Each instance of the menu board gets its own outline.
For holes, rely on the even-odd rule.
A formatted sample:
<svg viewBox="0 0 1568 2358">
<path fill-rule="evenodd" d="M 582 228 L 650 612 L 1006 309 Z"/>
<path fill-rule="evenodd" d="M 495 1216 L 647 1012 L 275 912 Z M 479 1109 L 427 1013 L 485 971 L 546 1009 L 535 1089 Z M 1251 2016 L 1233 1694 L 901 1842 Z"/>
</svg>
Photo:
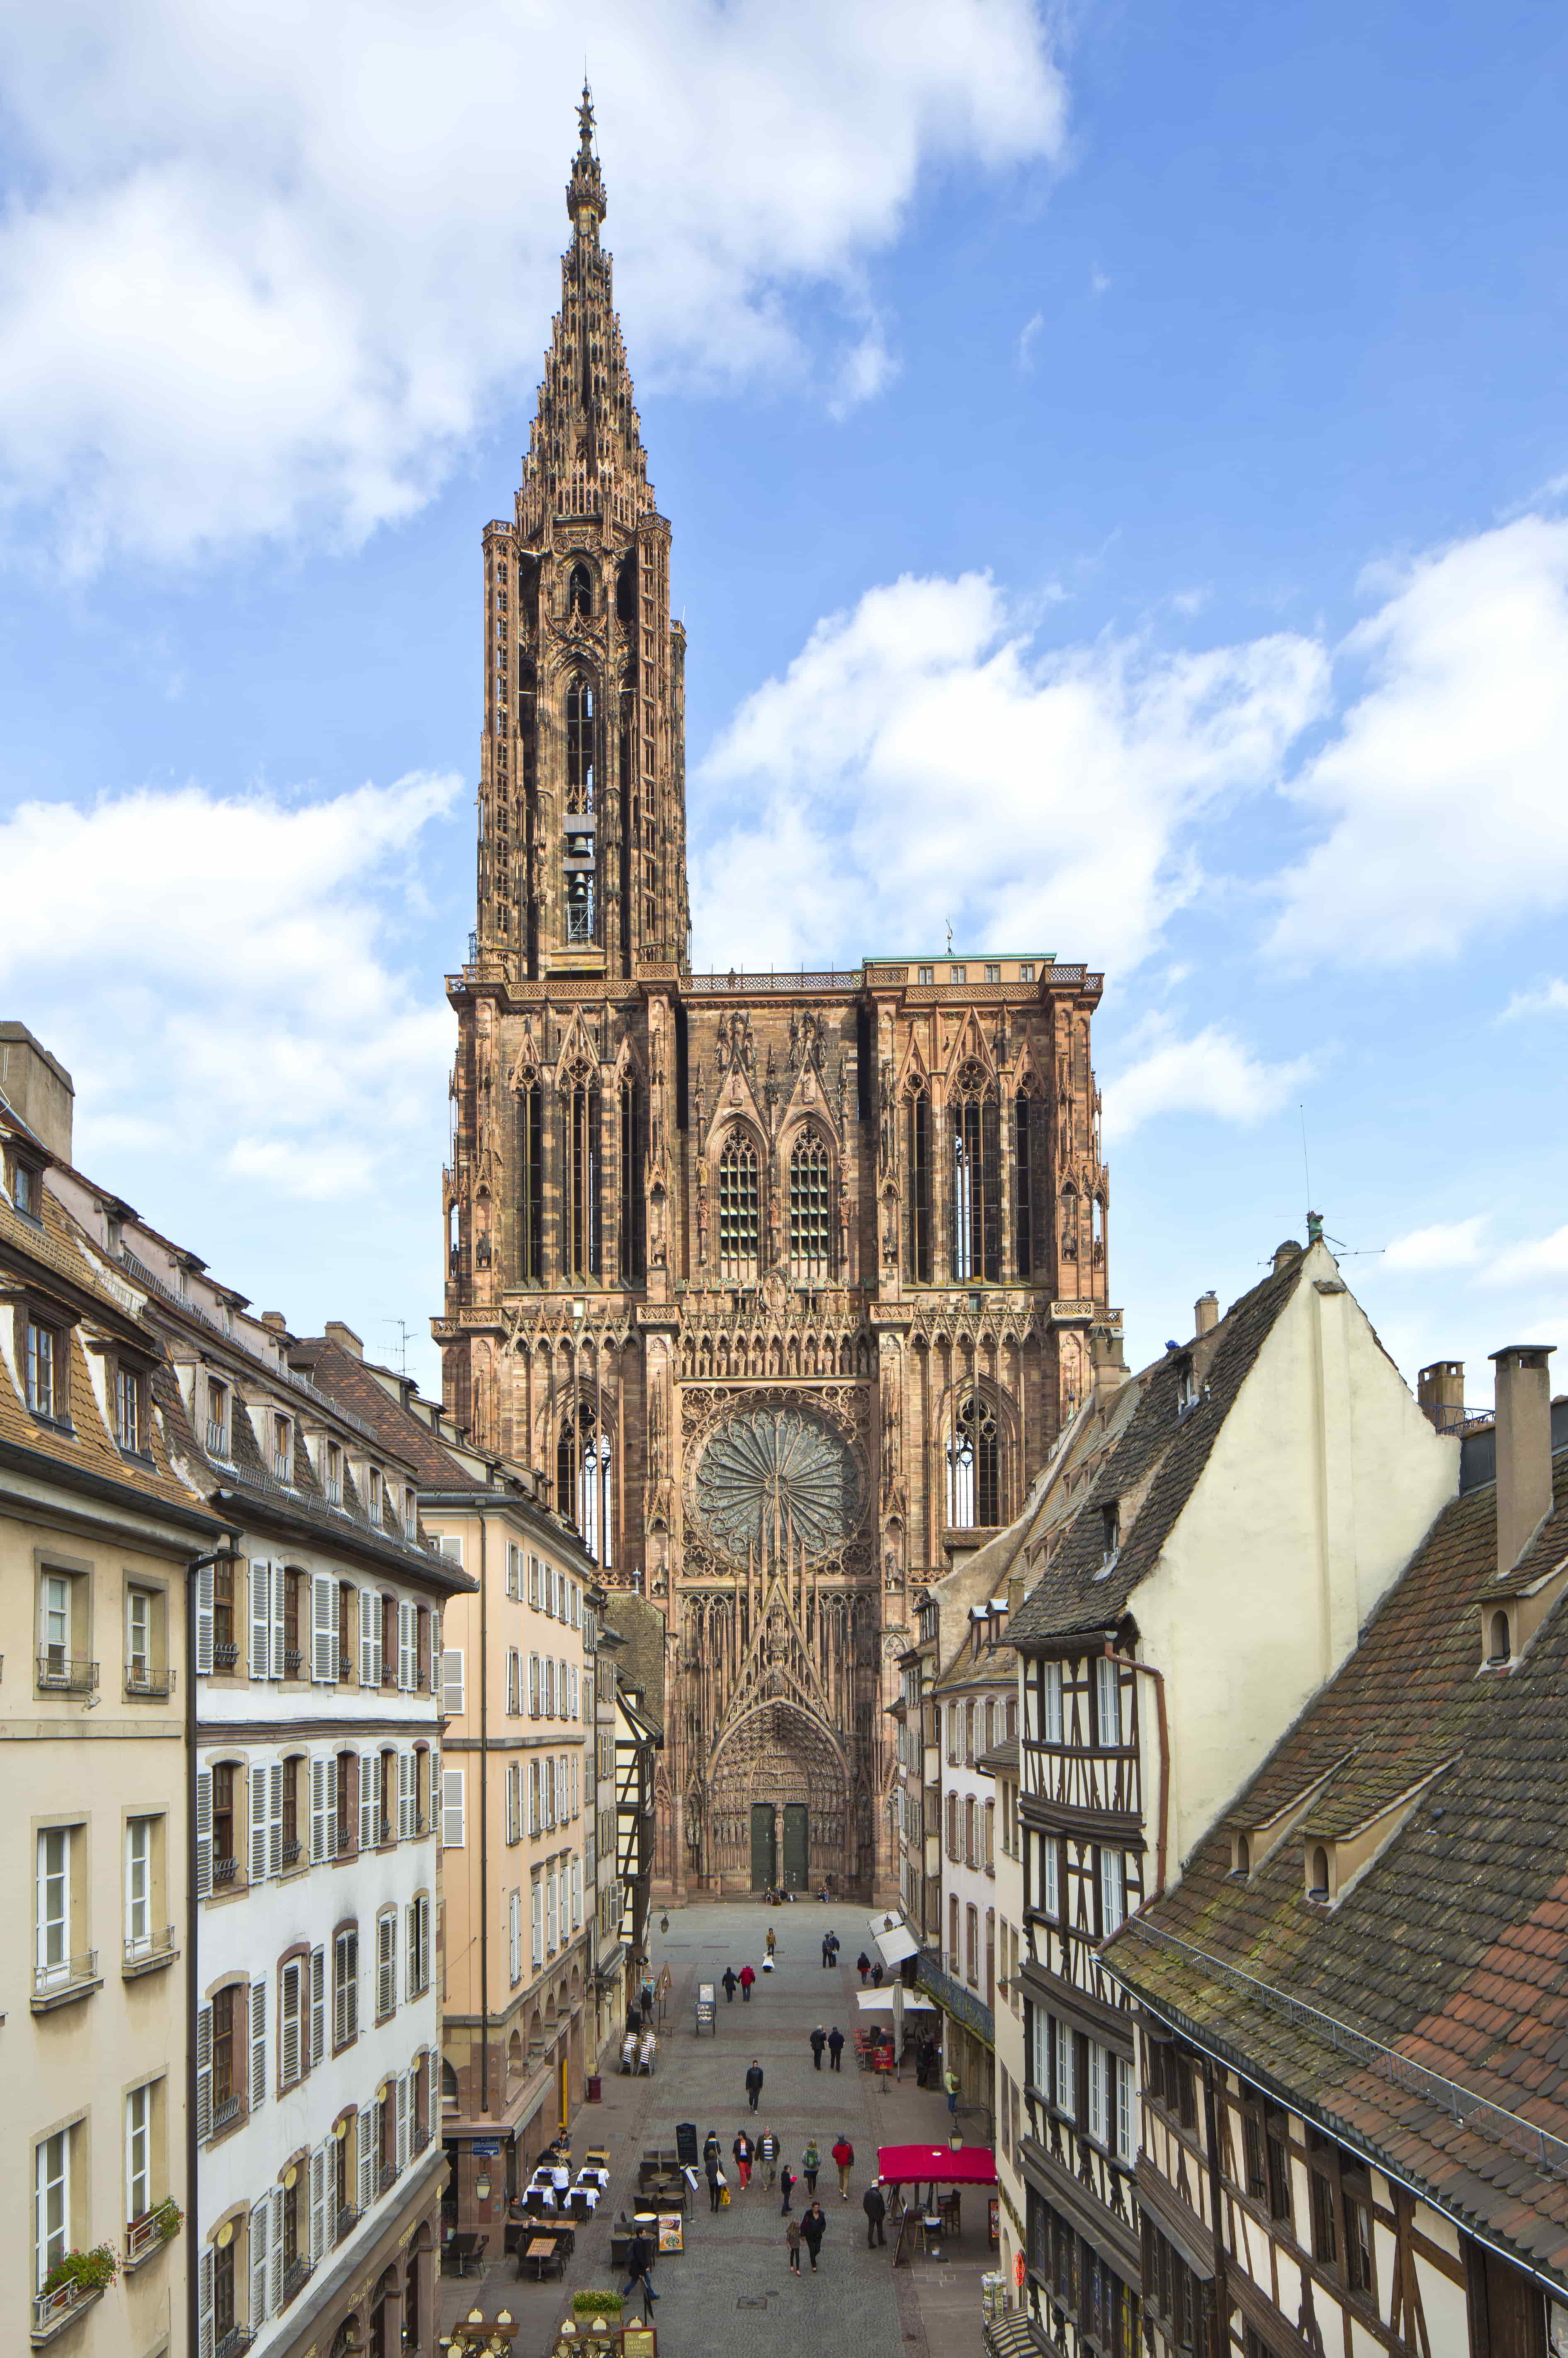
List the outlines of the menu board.
<svg viewBox="0 0 1568 2358">
<path fill-rule="evenodd" d="M 657 2244 L 660 2253 L 681 2253 L 684 2249 L 684 2234 L 682 2215 L 677 2213 L 659 2213 Z"/>
</svg>

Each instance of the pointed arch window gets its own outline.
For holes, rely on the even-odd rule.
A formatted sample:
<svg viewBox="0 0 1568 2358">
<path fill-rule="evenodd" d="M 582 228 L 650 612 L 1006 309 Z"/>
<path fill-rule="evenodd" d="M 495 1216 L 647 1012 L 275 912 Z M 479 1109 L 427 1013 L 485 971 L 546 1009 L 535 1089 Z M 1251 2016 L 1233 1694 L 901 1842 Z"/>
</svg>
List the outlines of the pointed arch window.
<svg viewBox="0 0 1568 2358">
<path fill-rule="evenodd" d="M 615 1514 L 613 1455 L 609 1436 L 589 1401 L 580 1401 L 568 1406 L 562 1414 L 557 1450 L 557 1509 L 574 1522 L 590 1555 L 604 1568 L 611 1567 Z"/>
<path fill-rule="evenodd" d="M 932 1272 L 931 1259 L 932 1217 L 930 1103 L 923 1088 L 913 1091 L 907 1104 L 909 1195 L 909 1269 L 913 1282 L 930 1282 Z"/>
<path fill-rule="evenodd" d="M 579 673 L 568 682 L 565 701 L 568 812 L 588 814 L 593 811 L 595 789 L 595 706 L 592 684 Z"/>
<path fill-rule="evenodd" d="M 954 1280 L 959 1282 L 1000 1282 L 1000 1143 L 997 1098 L 979 1066 L 969 1065 L 960 1073 L 952 1108 L 953 1196 L 952 1201 L 951 1268 Z"/>
<path fill-rule="evenodd" d="M 1061 1199 L 1059 1256 L 1064 1262 L 1076 1260 L 1077 1257 L 1078 1200 L 1076 1190 L 1070 1182 L 1063 1188 Z"/>
<path fill-rule="evenodd" d="M 568 579 L 568 610 L 569 620 L 586 621 L 591 618 L 593 611 L 593 589 L 590 572 L 587 565 L 580 561 L 573 565 Z"/>
<path fill-rule="evenodd" d="M 597 1277 L 600 1271 L 600 1092 L 589 1076 L 579 1074 L 569 1082 L 564 1095 L 566 1183 L 563 1206 L 566 1230 L 563 1265 L 569 1277 Z"/>
<path fill-rule="evenodd" d="M 790 1157 L 790 1263 L 792 1279 L 800 1283 L 826 1282 L 829 1274 L 829 1206 L 830 1164 L 827 1145 L 815 1131 L 807 1131 L 796 1143 Z"/>
<path fill-rule="evenodd" d="M 731 1281 L 756 1277 L 759 1260 L 760 1219 L 759 1161 L 754 1145 L 742 1130 L 731 1130 L 719 1159 L 719 1237 L 721 1276 Z"/>
<path fill-rule="evenodd" d="M 947 1521 L 949 1528 L 995 1527 L 1000 1520 L 1000 1440 L 994 1409 L 982 1394 L 977 1391 L 961 1397 L 954 1412 L 947 1449 Z"/>
<path fill-rule="evenodd" d="M 542 1280 L 542 1125 L 541 1091 L 536 1078 L 526 1082 L 517 1093 L 517 1273 L 520 1283 L 535 1283 Z"/>
<path fill-rule="evenodd" d="M 1033 1272 L 1034 1228 L 1033 1174 L 1033 1152 L 1034 1133 L 1033 1105 L 1027 1089 L 1019 1089 L 1013 1100 L 1012 1143 L 1014 1195 L 1013 1242 L 1017 1275 L 1028 1279 Z"/>
<path fill-rule="evenodd" d="M 645 1240 L 643 1166 L 644 1151 L 643 1117 L 640 1088 L 634 1076 L 629 1074 L 622 1081 L 620 1093 L 620 1172 L 619 1231 L 620 1273 L 623 1279 L 635 1280 L 645 1275 Z"/>
</svg>

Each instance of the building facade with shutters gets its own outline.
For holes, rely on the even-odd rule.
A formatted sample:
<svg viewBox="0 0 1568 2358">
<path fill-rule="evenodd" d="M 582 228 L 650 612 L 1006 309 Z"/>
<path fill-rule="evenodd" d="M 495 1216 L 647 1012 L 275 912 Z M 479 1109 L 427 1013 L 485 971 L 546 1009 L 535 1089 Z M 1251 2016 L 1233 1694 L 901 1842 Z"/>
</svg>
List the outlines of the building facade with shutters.
<svg viewBox="0 0 1568 2358">
<path fill-rule="evenodd" d="M 852 969 L 785 975 L 694 972 L 687 945 L 682 628 L 670 614 L 670 525 L 655 508 L 600 230 L 607 205 L 585 96 L 558 312 L 514 511 L 483 530 L 484 694 L 476 931 L 448 992 L 459 1020 L 450 1159 L 445 1175 L 444 1401 L 475 1446 L 538 1469 L 557 1507 L 579 1526 L 606 1588 L 638 1590 L 663 1617 L 666 1661 L 654 1875 L 672 1892 L 817 1884 L 891 1897 L 900 1884 L 889 1722 L 918 1589 L 1021 1510 L 1033 1478 L 1087 1386 L 1088 1327 L 1106 1316 L 1108 1195 L 1089 1040 L 1102 978 L 1045 954 L 869 958 Z"/>
<path fill-rule="evenodd" d="M 970 2141 L 991 2143 L 997 2097 L 995 2062 L 998 1981 L 1008 1970 L 1007 1927 L 999 1905 L 1002 1830 L 992 1754 L 1017 1736 L 1018 1695 L 1016 1659 L 1006 1640 L 1008 1601 L 1004 1541 L 984 1571 L 997 1578 L 1000 1593 L 971 1601 L 962 1633 L 933 1690 L 941 1764 L 942 1887 L 941 1937 L 923 1966 L 922 1980 L 940 2008 L 945 2068 L 957 2077 L 961 2122 Z"/>
</svg>

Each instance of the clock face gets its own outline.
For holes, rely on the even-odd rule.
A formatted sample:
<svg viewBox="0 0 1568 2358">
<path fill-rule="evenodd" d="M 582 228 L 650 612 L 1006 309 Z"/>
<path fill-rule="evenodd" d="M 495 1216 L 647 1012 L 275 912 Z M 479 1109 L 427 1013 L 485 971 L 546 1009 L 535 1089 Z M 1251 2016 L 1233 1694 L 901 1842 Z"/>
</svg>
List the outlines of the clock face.
<svg viewBox="0 0 1568 2358">
<path fill-rule="evenodd" d="M 712 1536 L 731 1553 L 742 1557 L 753 1547 L 765 1557 L 786 1552 L 818 1556 L 843 1543 L 856 1525 L 857 1473 L 849 1449 L 826 1422 L 794 1407 L 744 1412 L 730 1418 L 717 1428 L 703 1452 L 696 1476 L 697 1508 Z"/>
</svg>

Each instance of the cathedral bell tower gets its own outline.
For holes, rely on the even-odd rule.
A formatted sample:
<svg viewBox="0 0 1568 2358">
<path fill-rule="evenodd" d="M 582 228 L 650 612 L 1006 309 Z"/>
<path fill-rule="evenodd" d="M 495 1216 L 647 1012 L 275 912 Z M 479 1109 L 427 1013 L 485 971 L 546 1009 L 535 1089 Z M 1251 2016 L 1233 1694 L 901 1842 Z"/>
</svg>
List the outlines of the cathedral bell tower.
<svg viewBox="0 0 1568 2358">
<path fill-rule="evenodd" d="M 562 260 L 562 290 L 513 523 L 494 522 L 485 531 L 486 715 L 481 769 L 477 944 L 480 960 L 499 966 L 509 981 L 562 976 L 633 979 L 649 967 L 686 968 L 687 947 L 684 786 L 684 630 L 669 615 L 669 526 L 655 508 L 600 227 L 607 209 L 587 87 L 579 107 L 580 139 L 566 193 L 573 239 Z"/>
</svg>

